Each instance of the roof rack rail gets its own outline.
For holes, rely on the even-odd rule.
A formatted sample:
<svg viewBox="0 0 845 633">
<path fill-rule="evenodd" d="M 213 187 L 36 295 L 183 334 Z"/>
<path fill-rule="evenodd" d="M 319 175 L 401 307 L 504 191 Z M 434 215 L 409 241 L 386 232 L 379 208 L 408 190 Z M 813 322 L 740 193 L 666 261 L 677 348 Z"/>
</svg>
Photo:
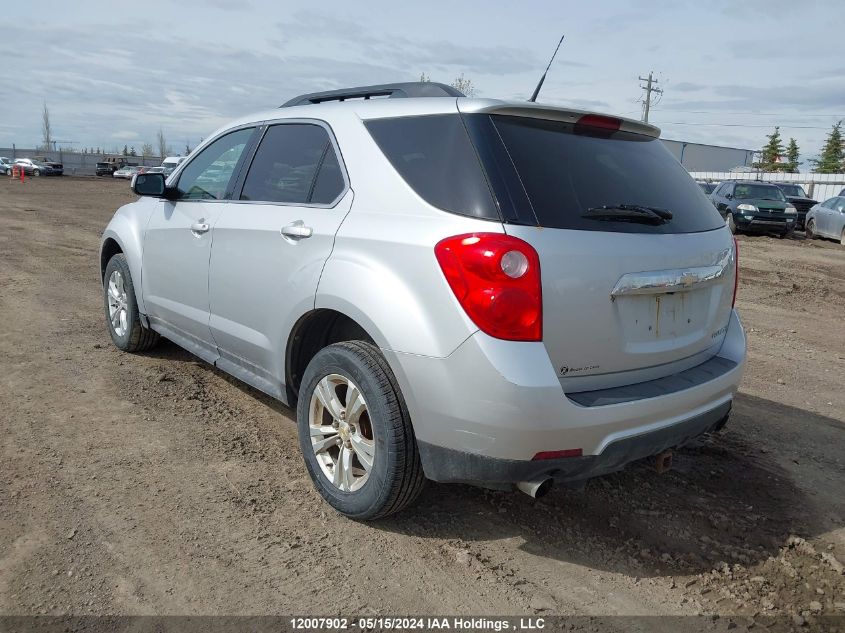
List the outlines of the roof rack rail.
<svg viewBox="0 0 845 633">
<path fill-rule="evenodd" d="M 375 97 L 402 98 L 421 97 L 462 97 L 467 96 L 460 91 L 450 86 L 435 82 L 405 82 L 403 83 L 387 84 L 347 88 L 336 90 L 312 93 L 298 96 L 284 103 L 281 107 L 288 107 L 300 105 L 316 104 L 329 101 L 344 101 L 348 99 L 369 99 Z"/>
</svg>

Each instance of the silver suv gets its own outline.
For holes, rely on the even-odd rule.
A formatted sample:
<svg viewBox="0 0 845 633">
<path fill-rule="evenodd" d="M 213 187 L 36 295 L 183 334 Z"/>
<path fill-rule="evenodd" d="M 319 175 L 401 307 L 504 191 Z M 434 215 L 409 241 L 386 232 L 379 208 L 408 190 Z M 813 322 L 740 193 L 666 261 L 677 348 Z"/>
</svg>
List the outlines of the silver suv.
<svg viewBox="0 0 845 633">
<path fill-rule="evenodd" d="M 142 198 L 119 209 L 103 234 L 100 257 L 107 322 L 115 346 L 130 353 L 149 349 L 161 336 L 296 409 L 301 450 L 316 489 L 336 510 L 356 519 L 374 519 L 402 509 L 416 497 L 426 479 L 543 494 L 553 482 L 575 482 L 620 469 L 632 460 L 654 456 L 725 424 L 743 367 L 747 344 L 734 305 L 737 275 L 737 247 L 718 212 L 658 139 L 659 130 L 640 122 L 531 103 L 466 98 L 447 86 L 427 83 L 367 87 L 301 96 L 277 109 L 240 119 L 211 135 L 166 181 L 162 174 L 137 174 L 131 186 Z"/>
</svg>

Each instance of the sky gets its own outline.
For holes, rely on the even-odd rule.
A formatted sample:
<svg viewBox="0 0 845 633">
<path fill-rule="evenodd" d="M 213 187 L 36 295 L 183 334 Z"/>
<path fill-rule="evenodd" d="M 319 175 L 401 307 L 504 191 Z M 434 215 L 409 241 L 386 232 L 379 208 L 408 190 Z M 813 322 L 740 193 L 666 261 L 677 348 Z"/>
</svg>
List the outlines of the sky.
<svg viewBox="0 0 845 633">
<path fill-rule="evenodd" d="M 653 70 L 663 91 L 649 118 L 667 138 L 759 150 L 777 124 L 785 141 L 794 136 L 804 160 L 816 156 L 832 124 L 845 117 L 845 67 L 841 31 L 845 18 L 843 0 L 605 0 L 601 2 L 474 1 L 372 2 L 237 0 L 146 0 L 142 3 L 97 3 L 74 0 L 4 3 L 0 26 L 0 147 L 33 147 L 41 143 L 42 107 L 48 105 L 54 138 L 67 147 L 118 148 L 153 144 L 160 127 L 175 153 L 195 144 L 228 120 L 279 105 L 297 94 L 350 86 L 417 80 L 422 73 L 447 84 L 460 74 L 472 80 L 477 96 L 524 100 L 531 94 L 561 34 L 567 36 L 541 92 L 539 102 L 641 118 L 640 77 Z"/>
</svg>

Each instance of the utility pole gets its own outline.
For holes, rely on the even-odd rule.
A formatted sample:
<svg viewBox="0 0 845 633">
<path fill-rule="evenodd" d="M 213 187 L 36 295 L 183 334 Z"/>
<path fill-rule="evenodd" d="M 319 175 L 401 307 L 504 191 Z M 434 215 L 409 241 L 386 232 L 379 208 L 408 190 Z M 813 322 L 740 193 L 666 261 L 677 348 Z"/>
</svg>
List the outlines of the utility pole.
<svg viewBox="0 0 845 633">
<path fill-rule="evenodd" d="M 653 73 L 651 70 L 647 78 L 639 76 L 639 80 L 646 82 L 646 86 L 640 85 L 641 88 L 646 91 L 643 107 L 643 116 L 642 120 L 647 123 L 649 119 L 649 115 L 651 104 L 652 94 L 662 94 L 663 90 L 657 87 L 658 80 L 653 77 Z"/>
</svg>

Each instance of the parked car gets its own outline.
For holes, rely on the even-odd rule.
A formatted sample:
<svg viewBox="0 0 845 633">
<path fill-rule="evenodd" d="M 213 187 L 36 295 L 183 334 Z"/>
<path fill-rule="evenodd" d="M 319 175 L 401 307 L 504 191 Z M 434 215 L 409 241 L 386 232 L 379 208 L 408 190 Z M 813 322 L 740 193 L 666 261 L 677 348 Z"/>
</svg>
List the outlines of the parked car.
<svg viewBox="0 0 845 633">
<path fill-rule="evenodd" d="M 139 172 L 141 166 L 135 165 L 127 165 L 117 170 L 112 174 L 114 178 L 130 179 Z"/>
<path fill-rule="evenodd" d="M 807 213 L 811 207 L 818 203 L 818 201 L 808 197 L 805 191 L 801 185 L 797 183 L 776 183 L 784 193 L 788 202 L 796 208 L 796 228 L 803 230 L 805 226 L 805 220 Z"/>
<path fill-rule="evenodd" d="M 722 216 L 732 233 L 745 232 L 775 232 L 782 238 L 791 233 L 795 228 L 797 213 L 795 207 L 787 201 L 783 192 L 777 185 L 759 181 L 732 180 L 722 182 L 711 195 L 711 200 Z"/>
<path fill-rule="evenodd" d="M 63 176 L 63 164 L 59 162 L 50 160 L 46 157 L 42 156 L 34 156 L 33 160 L 46 166 L 50 168 L 45 174 L 51 176 Z"/>
<path fill-rule="evenodd" d="M 186 157 L 176 156 L 174 157 L 166 157 L 163 161 L 161 166 L 164 170 L 165 175 L 168 176 L 184 161 Z"/>
<path fill-rule="evenodd" d="M 817 204 L 808 212 L 806 222 L 806 236 L 812 239 L 819 237 L 834 239 L 845 245 L 845 196 L 837 196 Z"/>
<path fill-rule="evenodd" d="M 11 174 L 12 168 L 12 163 L 9 158 L 5 157 L 0 157 L 0 174 L 7 175 Z"/>
<path fill-rule="evenodd" d="M 34 176 L 49 175 L 53 175 L 53 168 L 48 165 L 39 162 L 33 159 L 25 158 L 20 158 L 15 160 L 14 164 L 23 169 L 25 175 Z"/>
<path fill-rule="evenodd" d="M 96 162 L 96 176 L 111 176 L 116 170 L 112 163 L 103 161 L 104 162 Z"/>
<path fill-rule="evenodd" d="M 156 167 L 149 167 L 142 173 L 165 173 L 165 168 L 163 167 L 160 166 Z"/>
<path fill-rule="evenodd" d="M 666 450 L 725 425 L 746 359 L 745 335 L 734 306 L 738 270 L 736 245 L 721 217 L 658 138 L 659 129 L 637 121 L 532 103 L 466 98 L 450 86 L 426 82 L 357 88 L 300 96 L 279 108 L 242 118 L 211 135 L 167 180 L 163 174 L 140 174 L 132 182 L 139 199 L 118 209 L 102 236 L 100 258 L 106 323 L 114 345 L 128 353 L 148 350 L 163 336 L 296 410 L 300 447 L 315 488 L 337 511 L 357 519 L 372 519 L 401 510 L 417 496 L 426 478 L 543 495 L 555 481 L 576 482 L 621 469 L 632 460 L 658 456 L 661 467 L 668 466 Z"/>
<path fill-rule="evenodd" d="M 715 189 L 718 183 L 715 183 L 707 181 L 695 181 L 698 185 L 705 194 L 709 196 Z"/>
</svg>

